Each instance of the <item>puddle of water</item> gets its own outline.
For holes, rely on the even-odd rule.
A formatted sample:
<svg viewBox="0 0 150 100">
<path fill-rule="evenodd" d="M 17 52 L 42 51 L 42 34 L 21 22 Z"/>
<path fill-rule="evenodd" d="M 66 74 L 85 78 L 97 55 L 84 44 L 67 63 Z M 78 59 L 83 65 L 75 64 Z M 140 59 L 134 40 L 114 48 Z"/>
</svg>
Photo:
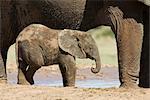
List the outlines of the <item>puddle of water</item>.
<svg viewBox="0 0 150 100">
<path fill-rule="evenodd" d="M 119 81 L 114 81 L 108 82 L 101 80 L 77 80 L 76 83 L 76 87 L 85 88 L 108 88 L 115 87 L 119 87 L 120 84 Z M 36 81 L 35 84 L 37 86 L 61 86 L 62 88 L 63 85 L 61 80 L 49 80 L 47 81 L 41 81 L 43 82 L 39 81 Z"/>
<path fill-rule="evenodd" d="M 77 86 L 77 87 L 86 88 L 106 88 L 115 87 L 119 87 L 119 83 L 120 85 L 119 81 L 114 81 L 108 82 L 101 80 L 85 80 L 83 81 L 78 81 L 76 82 Z"/>
<path fill-rule="evenodd" d="M 78 79 L 77 77 L 76 82 L 76 87 L 87 88 L 106 88 L 115 87 L 119 87 L 120 83 L 118 79 L 118 69 L 116 68 L 102 68 L 102 72 L 103 72 L 102 76 L 99 76 L 94 74 L 89 71 L 89 69 L 85 69 L 79 70 L 77 72 L 78 76 L 81 76 L 82 75 L 86 77 L 85 79 Z M 57 73 L 53 74 L 49 73 L 49 70 L 47 73 L 41 70 L 42 71 L 37 72 L 37 73 L 34 78 L 35 82 L 35 84 L 33 85 L 40 86 L 52 86 L 50 87 L 54 86 L 55 88 L 55 86 L 62 87 L 63 85 L 62 79 L 61 75 L 59 71 Z M 10 71 L 8 74 L 8 83 L 12 84 L 16 84 L 17 80 L 17 71 Z"/>
<path fill-rule="evenodd" d="M 46 81 L 35 81 L 35 84 L 33 85 L 40 86 L 63 86 L 63 84 L 61 80 L 50 80 Z"/>
</svg>

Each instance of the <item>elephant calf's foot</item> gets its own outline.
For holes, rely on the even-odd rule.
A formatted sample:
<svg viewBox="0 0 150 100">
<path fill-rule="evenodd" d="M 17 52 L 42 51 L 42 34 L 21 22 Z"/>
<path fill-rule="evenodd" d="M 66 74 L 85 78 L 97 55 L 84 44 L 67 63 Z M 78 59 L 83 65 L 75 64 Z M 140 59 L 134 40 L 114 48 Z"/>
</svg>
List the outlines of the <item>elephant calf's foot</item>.
<svg viewBox="0 0 150 100">
<path fill-rule="evenodd" d="M 68 84 L 70 85 L 66 84 L 68 85 L 64 85 L 64 87 L 75 87 L 75 84 Z"/>
<path fill-rule="evenodd" d="M 21 75 L 18 75 L 18 80 L 17 84 L 24 85 L 30 85 L 27 81 L 24 75 L 22 74 L 24 73 L 18 73 Z"/>
<path fill-rule="evenodd" d="M 27 78 L 27 80 L 30 84 L 31 86 L 32 84 L 33 86 L 34 82 L 33 78 Z"/>
<path fill-rule="evenodd" d="M 75 87 L 75 83 L 64 83 L 64 87 Z"/>
<path fill-rule="evenodd" d="M 66 78 L 62 77 L 64 78 L 63 81 L 63 86 L 66 87 L 75 87 L 75 78 L 74 74 L 72 78 L 71 75 Z"/>
<path fill-rule="evenodd" d="M 29 85 L 31 84 L 26 81 L 27 80 L 22 80 L 20 79 L 17 83 L 17 84 L 24 85 Z"/>
</svg>

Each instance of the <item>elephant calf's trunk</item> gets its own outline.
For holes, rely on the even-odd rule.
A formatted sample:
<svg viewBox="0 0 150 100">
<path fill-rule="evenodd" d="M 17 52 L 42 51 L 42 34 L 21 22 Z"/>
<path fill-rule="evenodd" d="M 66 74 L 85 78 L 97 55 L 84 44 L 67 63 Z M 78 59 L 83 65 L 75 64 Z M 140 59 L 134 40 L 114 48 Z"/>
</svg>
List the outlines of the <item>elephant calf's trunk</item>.
<svg viewBox="0 0 150 100">
<path fill-rule="evenodd" d="M 96 68 L 93 68 L 92 66 L 91 71 L 94 73 L 98 73 L 100 71 L 101 67 L 100 59 L 99 61 L 95 60 L 96 64 Z"/>
</svg>

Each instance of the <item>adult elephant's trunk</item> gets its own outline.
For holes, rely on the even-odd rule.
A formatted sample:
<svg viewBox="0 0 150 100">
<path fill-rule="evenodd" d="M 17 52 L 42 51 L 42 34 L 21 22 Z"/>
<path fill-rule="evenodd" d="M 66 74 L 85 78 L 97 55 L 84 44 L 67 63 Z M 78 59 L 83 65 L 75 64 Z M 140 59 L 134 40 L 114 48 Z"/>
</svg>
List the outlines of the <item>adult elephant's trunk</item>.
<svg viewBox="0 0 150 100">
<path fill-rule="evenodd" d="M 101 67 L 101 63 L 99 55 L 98 54 L 96 60 L 95 58 L 96 68 L 93 68 L 92 66 L 91 71 L 94 73 L 98 73 L 100 71 Z"/>
</svg>

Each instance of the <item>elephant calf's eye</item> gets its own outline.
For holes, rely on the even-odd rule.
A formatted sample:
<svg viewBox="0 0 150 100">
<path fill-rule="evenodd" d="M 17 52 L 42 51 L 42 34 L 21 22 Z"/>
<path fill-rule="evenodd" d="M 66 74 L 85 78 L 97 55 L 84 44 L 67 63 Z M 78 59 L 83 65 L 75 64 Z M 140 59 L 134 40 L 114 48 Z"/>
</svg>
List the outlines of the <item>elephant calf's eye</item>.
<svg viewBox="0 0 150 100">
<path fill-rule="evenodd" d="M 77 39 L 76 37 L 77 41 L 79 41 L 78 37 Z"/>
</svg>

